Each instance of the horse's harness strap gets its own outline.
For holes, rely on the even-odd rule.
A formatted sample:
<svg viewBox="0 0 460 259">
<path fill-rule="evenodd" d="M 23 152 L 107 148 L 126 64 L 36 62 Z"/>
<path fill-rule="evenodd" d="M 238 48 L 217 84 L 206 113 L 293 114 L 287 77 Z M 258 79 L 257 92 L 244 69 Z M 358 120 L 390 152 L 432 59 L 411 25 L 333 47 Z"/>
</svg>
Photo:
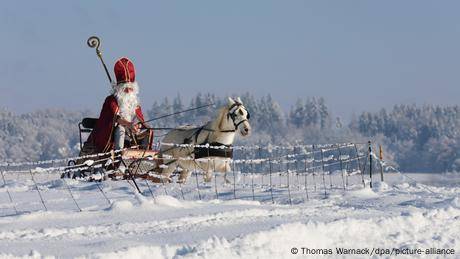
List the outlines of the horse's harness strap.
<svg viewBox="0 0 460 259">
<path fill-rule="evenodd" d="M 226 145 L 221 143 L 215 142 L 211 143 L 204 143 L 194 148 L 194 158 L 197 159 L 207 157 L 218 157 L 229 158 L 233 158 L 233 152 L 232 145 Z M 207 145 L 207 144 L 212 147 L 202 147 L 202 145 Z M 221 148 L 214 148 L 216 147 L 223 147 Z"/>
<path fill-rule="evenodd" d="M 217 142 L 209 143 L 208 136 L 202 143 L 196 144 L 200 147 L 194 147 L 194 150 L 190 154 L 190 156 L 193 152 L 195 159 L 206 157 L 216 157 L 233 158 L 233 152 L 232 145 L 227 145 Z M 242 104 L 236 101 L 229 109 L 227 116 L 231 118 L 234 125 L 235 129 L 231 130 L 221 130 L 218 132 L 236 132 L 238 126 L 249 119 L 244 119 L 238 122 L 235 122 L 236 116 L 235 112 L 237 107 L 242 106 Z M 216 130 L 206 128 L 203 126 L 198 128 L 194 131 L 190 137 L 184 139 L 184 144 L 191 144 L 193 135 L 195 139 L 195 143 L 198 143 L 198 137 L 202 130 L 207 131 L 215 132 Z M 202 145 L 208 145 L 213 146 L 225 146 L 222 148 L 216 148 L 202 147 Z"/>
<path fill-rule="evenodd" d="M 198 137 L 201 132 L 204 128 L 204 126 L 203 126 L 199 128 L 198 129 L 194 134 L 195 136 L 195 143 L 199 142 L 198 141 Z"/>
<path fill-rule="evenodd" d="M 198 143 L 193 149 L 192 153 L 194 154 L 194 158 L 196 159 L 200 158 L 213 156 L 214 157 L 218 157 L 231 158 L 233 157 L 233 153 L 232 144 L 228 145 L 217 142 L 215 142 L 209 143 L 209 136 L 201 143 L 199 143 L 198 142 L 198 137 L 202 130 L 209 131 L 213 131 L 215 130 L 208 129 L 203 126 L 203 127 L 198 128 L 194 133 L 195 137 L 195 143 Z M 215 148 L 203 147 L 203 145 L 208 145 L 213 147 L 218 146 L 223 146 L 223 148 Z"/>
<path fill-rule="evenodd" d="M 203 130 L 213 132 L 219 132 L 226 133 L 233 132 L 237 131 L 235 129 L 233 130 L 216 130 L 205 128 L 201 129 Z"/>
<path fill-rule="evenodd" d="M 248 119 L 244 119 L 240 121 L 237 124 L 235 121 L 236 116 L 235 111 L 232 111 L 233 108 L 238 107 L 242 105 L 241 103 L 234 103 L 229 109 L 229 111 L 227 115 L 228 116 L 232 119 L 235 129 L 229 130 L 219 130 L 218 132 L 228 133 L 232 132 L 236 132 L 237 129 L 239 125 L 246 121 L 248 121 Z M 216 132 L 216 130 L 206 128 L 203 126 L 201 127 L 199 127 L 192 135 L 192 136 L 195 135 L 195 143 L 198 142 L 198 136 L 203 130 L 205 131 Z M 189 144 L 191 139 L 191 137 L 185 139 L 184 144 Z"/>
<path fill-rule="evenodd" d="M 246 119 L 244 119 L 239 122 L 235 124 L 235 131 L 237 129 L 239 125 L 246 121 L 249 121 Z"/>
<path fill-rule="evenodd" d="M 238 102 L 235 102 L 229 109 L 227 116 L 231 118 L 233 122 L 235 129 L 232 131 L 236 131 L 239 125 L 246 121 L 248 121 L 248 119 L 244 119 L 240 121 L 237 123 L 235 122 L 236 116 L 235 111 L 236 113 L 236 108 L 234 111 L 233 109 L 238 107 L 241 106 L 242 106 L 242 104 Z"/>
</svg>

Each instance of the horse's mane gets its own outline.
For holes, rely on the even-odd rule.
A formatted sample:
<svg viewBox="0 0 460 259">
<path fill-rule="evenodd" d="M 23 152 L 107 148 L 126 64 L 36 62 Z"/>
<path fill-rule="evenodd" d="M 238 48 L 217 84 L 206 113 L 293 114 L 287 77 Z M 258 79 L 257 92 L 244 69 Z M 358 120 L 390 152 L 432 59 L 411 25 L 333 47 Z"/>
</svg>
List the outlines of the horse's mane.
<svg viewBox="0 0 460 259">
<path fill-rule="evenodd" d="M 217 117 L 215 121 L 216 123 L 216 125 L 218 130 L 222 130 L 222 125 L 226 116 L 227 108 L 225 105 L 224 107 L 223 107 L 219 109 Z"/>
</svg>

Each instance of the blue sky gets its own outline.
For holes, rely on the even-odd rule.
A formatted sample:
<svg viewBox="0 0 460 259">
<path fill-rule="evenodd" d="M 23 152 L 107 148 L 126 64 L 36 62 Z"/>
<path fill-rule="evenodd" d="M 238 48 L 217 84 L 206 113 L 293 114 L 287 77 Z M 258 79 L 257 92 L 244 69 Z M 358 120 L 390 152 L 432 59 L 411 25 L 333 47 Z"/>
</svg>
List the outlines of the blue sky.
<svg viewBox="0 0 460 259">
<path fill-rule="evenodd" d="M 86 39 L 93 34 L 102 37 L 103 54 L 111 72 L 114 60 L 121 56 L 129 56 L 136 65 L 142 103 L 147 108 L 156 100 L 179 93 L 185 98 L 198 92 L 212 92 L 221 96 L 248 91 L 257 96 L 269 93 L 286 108 L 299 97 L 323 96 L 335 113 L 344 117 L 366 110 L 373 110 L 399 103 L 412 103 L 457 104 L 460 93 L 460 17 L 458 13 L 460 1 L 295 1 L 239 1 L 164 1 L 1 1 L 0 6 L 0 75 L 3 80 L 0 84 L 0 106 L 18 112 L 25 112 L 41 108 L 65 107 L 72 110 L 89 109 L 97 111 L 109 90 L 109 85 L 94 51 L 86 46 Z"/>
</svg>

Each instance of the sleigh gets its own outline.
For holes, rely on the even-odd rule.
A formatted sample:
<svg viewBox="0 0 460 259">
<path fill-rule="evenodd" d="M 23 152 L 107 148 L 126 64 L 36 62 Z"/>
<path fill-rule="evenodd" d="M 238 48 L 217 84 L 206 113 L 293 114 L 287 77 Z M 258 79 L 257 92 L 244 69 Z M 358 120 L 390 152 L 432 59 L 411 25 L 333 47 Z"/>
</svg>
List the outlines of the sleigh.
<svg viewBox="0 0 460 259">
<path fill-rule="evenodd" d="M 91 181 L 95 180 L 98 181 L 110 178 L 115 180 L 120 179 L 125 179 L 137 177 L 146 178 L 158 178 L 157 173 L 159 169 L 158 163 L 159 159 L 159 151 L 141 148 L 138 146 L 134 146 L 118 151 L 112 151 L 107 153 L 95 154 L 87 144 L 83 142 L 84 134 L 89 135 L 95 127 L 96 123 L 98 119 L 94 118 L 84 118 L 78 125 L 79 130 L 80 150 L 80 156 L 76 159 L 70 160 L 61 177 L 64 178 L 74 178 Z"/>
</svg>

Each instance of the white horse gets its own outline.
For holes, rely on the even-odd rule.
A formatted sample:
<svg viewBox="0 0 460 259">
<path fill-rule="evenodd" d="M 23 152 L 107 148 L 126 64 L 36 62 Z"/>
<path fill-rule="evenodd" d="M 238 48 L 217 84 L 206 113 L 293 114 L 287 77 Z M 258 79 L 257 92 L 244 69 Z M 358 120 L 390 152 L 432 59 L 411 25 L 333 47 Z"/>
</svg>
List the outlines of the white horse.
<svg viewBox="0 0 460 259">
<path fill-rule="evenodd" d="M 179 127 L 167 133 L 163 139 L 160 148 L 160 153 L 164 159 L 161 172 L 162 176 L 169 179 L 171 174 L 177 169 L 180 171 L 179 182 L 185 182 L 189 176 L 191 170 L 201 170 L 205 172 L 205 181 L 210 181 L 212 177 L 212 172 L 229 172 L 231 169 L 229 161 L 232 156 L 232 151 L 231 147 L 234 141 L 237 131 L 241 136 L 246 136 L 250 134 L 251 128 L 249 121 L 249 114 L 239 97 L 236 99 L 228 98 L 228 103 L 220 109 L 215 119 L 200 127 L 184 126 Z M 217 149 L 202 147 L 192 147 L 196 145 L 222 146 L 222 149 Z M 187 144 L 192 145 L 184 147 L 178 146 L 178 144 Z"/>
</svg>

